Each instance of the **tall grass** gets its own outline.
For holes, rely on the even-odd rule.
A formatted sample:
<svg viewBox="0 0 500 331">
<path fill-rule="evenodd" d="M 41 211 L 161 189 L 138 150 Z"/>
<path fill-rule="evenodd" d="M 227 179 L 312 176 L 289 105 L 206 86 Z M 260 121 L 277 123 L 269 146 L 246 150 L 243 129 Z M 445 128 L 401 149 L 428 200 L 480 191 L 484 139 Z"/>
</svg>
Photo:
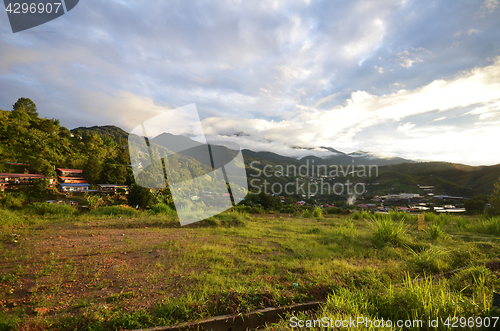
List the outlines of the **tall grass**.
<svg viewBox="0 0 500 331">
<path fill-rule="evenodd" d="M 37 202 L 32 204 L 25 208 L 25 212 L 29 214 L 36 215 L 44 216 L 63 215 L 72 216 L 77 214 L 77 210 L 73 207 L 65 204 L 60 204 L 41 202 Z"/>
<path fill-rule="evenodd" d="M 443 232 L 438 224 L 433 223 L 428 226 L 428 230 L 425 230 L 425 232 L 429 235 L 432 240 L 436 240 L 440 238 L 447 238 L 446 234 Z"/>
<path fill-rule="evenodd" d="M 422 325 L 414 321 L 411 326 L 403 327 L 406 330 L 434 329 L 429 326 L 429 321 L 438 318 L 439 324 L 438 330 L 446 330 L 444 323 L 448 317 L 461 316 L 468 317 L 487 316 L 489 312 L 489 305 L 491 298 L 490 292 L 485 288 L 477 288 L 475 294 L 468 297 L 451 286 L 446 279 L 434 280 L 428 277 L 420 281 L 406 274 L 404 286 L 390 287 L 383 291 L 377 290 L 355 289 L 351 290 L 344 288 L 338 290 L 328 298 L 327 302 L 318 316 L 327 316 L 335 320 L 343 320 L 350 317 L 355 318 L 362 316 L 366 319 L 375 320 L 390 320 L 394 323 L 399 320 L 422 321 Z M 377 328 L 371 328 L 367 325 L 361 325 L 361 329 L 367 330 Z M 393 330 L 399 329 L 394 326 Z"/>
<path fill-rule="evenodd" d="M 482 234 L 490 234 L 498 236 L 500 235 L 500 217 L 489 218 L 491 219 L 481 220 L 477 220 L 476 222 L 465 225 L 465 229 L 474 232 Z"/>
<path fill-rule="evenodd" d="M 117 205 L 113 206 L 105 206 L 92 210 L 88 212 L 88 215 L 99 216 L 122 216 L 129 217 L 138 216 L 141 212 L 139 211 L 127 206 Z"/>
<path fill-rule="evenodd" d="M 380 217 L 373 217 L 370 223 L 370 227 L 371 227 L 373 231 L 373 237 L 375 241 L 380 244 L 386 244 L 388 243 L 396 245 L 404 245 L 406 241 L 404 237 L 409 227 L 404 223 L 404 217 L 399 221 L 395 221 L 390 217 L 378 218 Z"/>
<path fill-rule="evenodd" d="M 18 225 L 22 223 L 24 219 L 19 216 L 19 213 L 6 209 L 0 208 L 0 227 L 5 226 L 10 227 L 8 226 Z"/>
<path fill-rule="evenodd" d="M 150 211 L 151 213 L 156 214 L 166 214 L 168 215 L 175 214 L 175 210 L 174 210 L 168 205 L 164 203 L 158 203 L 151 206 Z"/>
</svg>

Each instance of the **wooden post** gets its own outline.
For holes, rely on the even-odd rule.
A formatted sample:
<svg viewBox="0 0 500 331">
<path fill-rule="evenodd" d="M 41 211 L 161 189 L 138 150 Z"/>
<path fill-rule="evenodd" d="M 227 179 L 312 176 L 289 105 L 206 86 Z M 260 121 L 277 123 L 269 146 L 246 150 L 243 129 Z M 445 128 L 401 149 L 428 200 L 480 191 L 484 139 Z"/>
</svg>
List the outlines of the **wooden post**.
<svg viewBox="0 0 500 331">
<path fill-rule="evenodd" d="M 418 217 L 418 230 L 420 231 L 425 230 L 425 218 L 424 214 L 419 214 Z"/>
</svg>

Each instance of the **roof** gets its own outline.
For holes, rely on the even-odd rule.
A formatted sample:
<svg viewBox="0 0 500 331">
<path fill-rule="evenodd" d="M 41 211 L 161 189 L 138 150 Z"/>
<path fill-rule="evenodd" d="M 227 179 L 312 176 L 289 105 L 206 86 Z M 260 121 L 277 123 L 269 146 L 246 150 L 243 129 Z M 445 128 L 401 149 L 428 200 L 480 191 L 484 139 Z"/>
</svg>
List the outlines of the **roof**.
<svg viewBox="0 0 500 331">
<path fill-rule="evenodd" d="M 0 178 L 46 178 L 46 176 L 39 174 L 28 174 L 10 173 L 0 173 Z"/>
<path fill-rule="evenodd" d="M 61 187 L 65 186 L 74 187 L 81 187 L 90 186 L 90 184 L 86 183 L 61 183 L 60 185 Z"/>
<path fill-rule="evenodd" d="M 57 176 L 61 179 L 71 179 L 86 180 L 82 177 L 77 177 L 61 176 Z"/>
<path fill-rule="evenodd" d="M 114 184 L 97 184 L 98 186 L 103 187 L 128 187 L 128 185 Z"/>
<path fill-rule="evenodd" d="M 65 172 L 80 173 L 84 172 L 82 171 L 84 170 L 78 169 L 69 169 L 61 168 L 57 168 L 58 171 Z"/>
</svg>

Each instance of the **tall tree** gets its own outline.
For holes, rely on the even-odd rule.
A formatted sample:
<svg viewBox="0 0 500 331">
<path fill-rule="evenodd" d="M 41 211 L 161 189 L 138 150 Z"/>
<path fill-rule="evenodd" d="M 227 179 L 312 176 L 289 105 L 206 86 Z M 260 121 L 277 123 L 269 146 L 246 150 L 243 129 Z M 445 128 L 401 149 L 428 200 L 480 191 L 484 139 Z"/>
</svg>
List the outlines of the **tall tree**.
<svg viewBox="0 0 500 331">
<path fill-rule="evenodd" d="M 94 156 L 90 156 L 87 161 L 83 169 L 83 175 L 89 184 L 97 184 L 100 178 L 102 170 L 102 165 L 98 158 Z"/>
<path fill-rule="evenodd" d="M 37 108 L 35 104 L 31 99 L 22 97 L 23 98 L 19 98 L 17 102 L 13 105 L 13 111 L 22 111 L 27 113 L 33 118 L 38 117 Z"/>
<path fill-rule="evenodd" d="M 497 182 L 494 185 L 495 189 L 492 195 L 490 196 L 489 201 L 490 205 L 491 205 L 488 211 L 489 214 L 498 215 L 500 215 L 500 177 Z"/>
</svg>

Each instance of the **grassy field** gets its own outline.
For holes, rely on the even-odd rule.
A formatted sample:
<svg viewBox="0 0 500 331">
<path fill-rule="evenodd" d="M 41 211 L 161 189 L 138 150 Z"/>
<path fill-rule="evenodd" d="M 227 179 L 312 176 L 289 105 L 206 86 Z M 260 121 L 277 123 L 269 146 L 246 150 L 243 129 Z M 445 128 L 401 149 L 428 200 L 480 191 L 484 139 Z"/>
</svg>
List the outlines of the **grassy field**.
<svg viewBox="0 0 500 331">
<path fill-rule="evenodd" d="M 180 227 L 175 216 L 143 212 L 119 206 L 101 208 L 81 215 L 70 207 L 37 205 L 20 213 L 0 209 L 0 330 L 95 330 L 128 329 L 171 324 L 225 314 L 247 312 L 266 307 L 275 307 L 314 300 L 328 300 L 317 313 L 288 316 L 280 323 L 267 326 L 267 330 L 288 330 L 291 317 L 304 320 L 327 316 L 335 320 L 361 316 L 374 319 L 440 319 L 440 329 L 448 329 L 443 324 L 447 317 L 499 317 L 498 311 L 491 308 L 492 292 L 500 287 L 500 218 L 493 219 L 426 214 L 427 231 L 417 231 L 416 216 L 393 212 L 387 215 L 353 214 L 345 216 L 329 215 L 319 217 L 283 214 L 253 215 L 231 212 L 185 227 Z M 456 269 L 461 269 L 439 278 L 426 277 Z"/>
</svg>

